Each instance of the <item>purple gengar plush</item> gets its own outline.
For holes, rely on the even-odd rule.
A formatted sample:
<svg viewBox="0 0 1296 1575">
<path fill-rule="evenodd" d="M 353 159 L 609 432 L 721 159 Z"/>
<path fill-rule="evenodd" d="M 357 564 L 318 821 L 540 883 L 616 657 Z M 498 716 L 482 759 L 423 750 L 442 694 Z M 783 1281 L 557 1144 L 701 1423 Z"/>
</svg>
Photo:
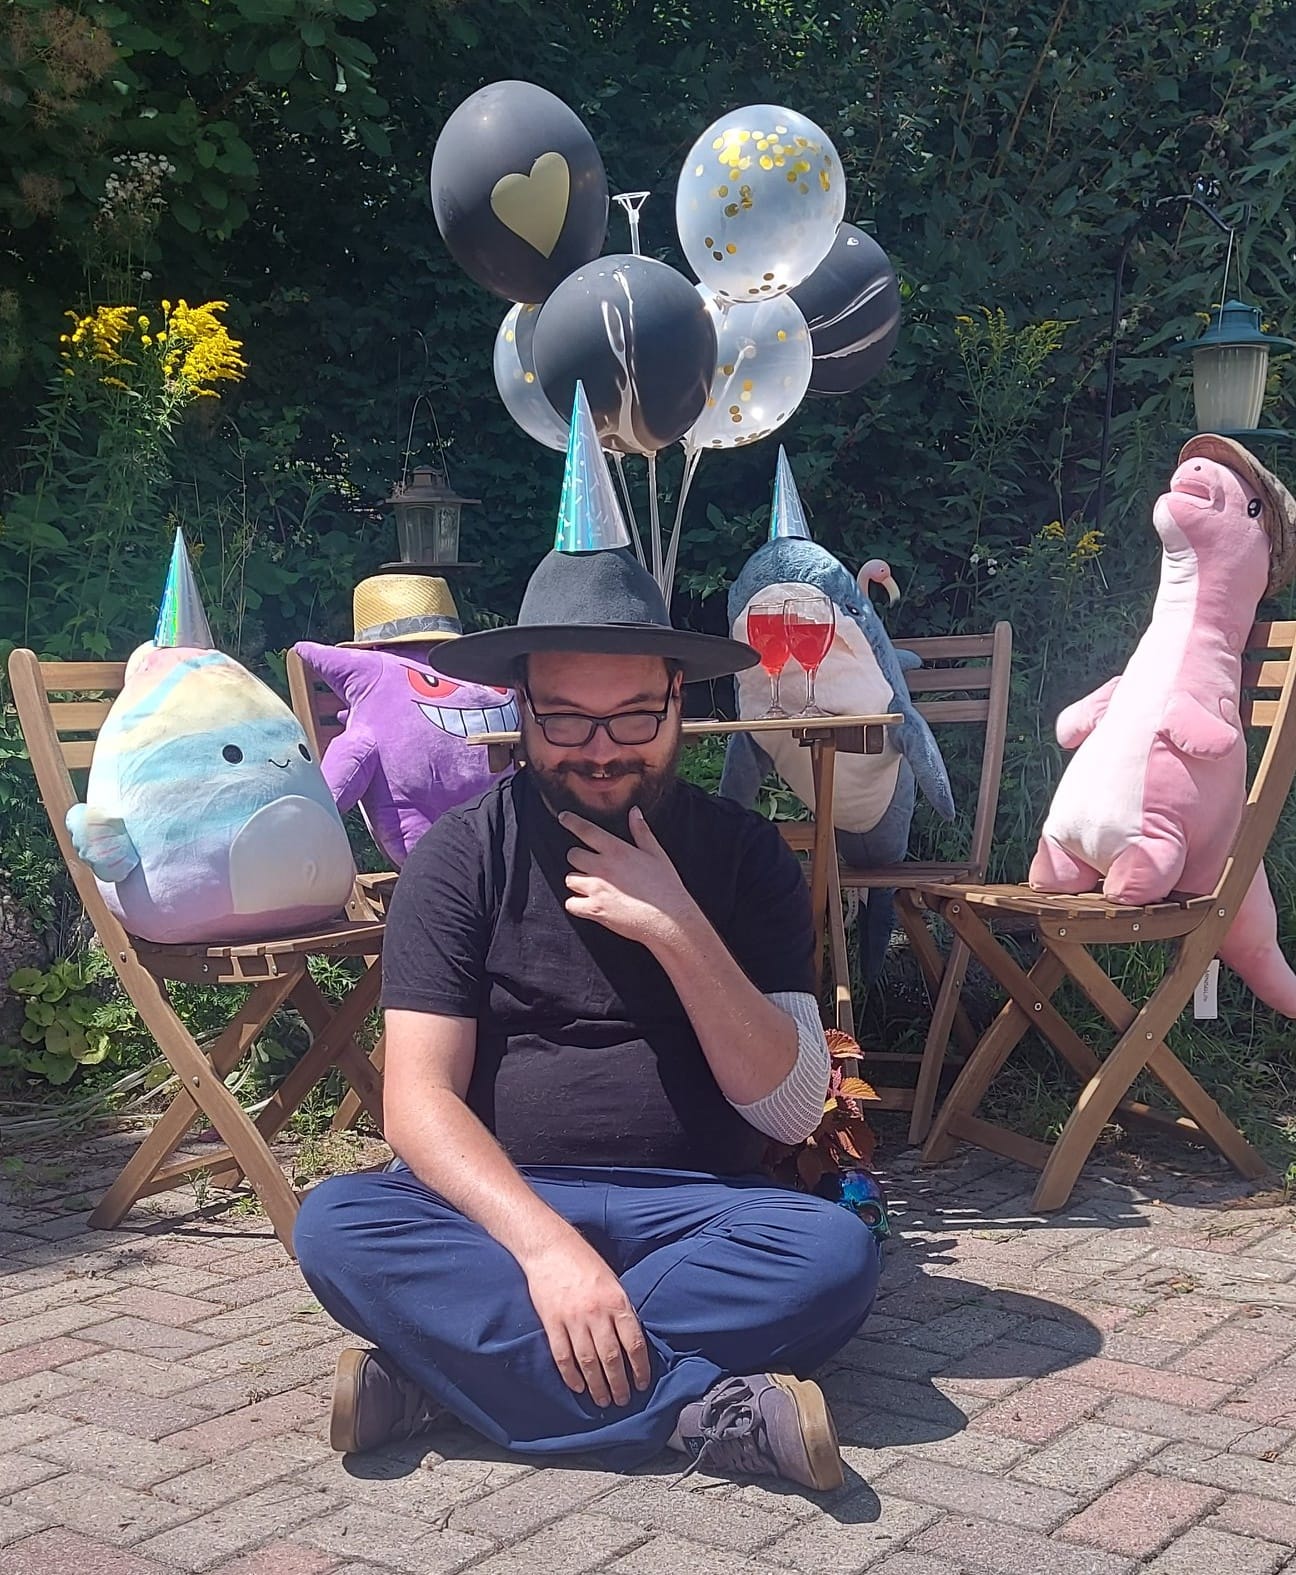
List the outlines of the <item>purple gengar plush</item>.
<svg viewBox="0 0 1296 1575">
<path fill-rule="evenodd" d="M 517 729 L 518 717 L 512 692 L 456 681 L 439 674 L 428 660 L 436 647 L 402 645 L 383 648 L 343 648 L 300 641 L 293 647 L 303 662 L 345 702 L 344 731 L 327 745 L 322 762 L 323 774 L 342 814 L 359 804 L 376 842 L 398 868 L 431 824 L 447 810 L 483 792 L 496 777 L 489 768 L 487 748 L 466 741 L 479 734 Z"/>
</svg>

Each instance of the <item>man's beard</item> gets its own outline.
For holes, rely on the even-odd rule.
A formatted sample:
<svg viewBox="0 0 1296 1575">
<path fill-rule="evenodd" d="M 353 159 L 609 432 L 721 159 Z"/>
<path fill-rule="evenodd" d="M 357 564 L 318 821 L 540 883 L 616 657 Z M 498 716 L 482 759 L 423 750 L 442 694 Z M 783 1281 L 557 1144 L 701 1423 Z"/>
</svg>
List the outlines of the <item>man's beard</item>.
<svg viewBox="0 0 1296 1575">
<path fill-rule="evenodd" d="M 527 767 L 548 807 L 555 815 L 572 812 L 631 842 L 628 817 L 631 808 L 638 807 L 649 822 L 674 787 L 682 739 L 678 736 L 667 760 L 651 767 L 632 759 L 606 761 L 595 766 L 585 762 L 576 762 L 553 768 L 541 768 L 528 758 Z M 597 807 L 577 795 L 572 782 L 595 777 L 596 773 L 601 774 L 601 780 L 634 781 L 631 796 L 616 809 Z"/>
</svg>

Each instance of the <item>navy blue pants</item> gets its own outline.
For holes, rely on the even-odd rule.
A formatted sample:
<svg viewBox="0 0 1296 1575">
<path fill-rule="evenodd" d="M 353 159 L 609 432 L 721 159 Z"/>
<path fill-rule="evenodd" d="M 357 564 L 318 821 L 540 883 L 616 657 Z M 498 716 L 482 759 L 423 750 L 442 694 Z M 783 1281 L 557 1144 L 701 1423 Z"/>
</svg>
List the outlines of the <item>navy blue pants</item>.
<svg viewBox="0 0 1296 1575">
<path fill-rule="evenodd" d="M 838 1204 L 773 1186 L 763 1177 L 724 1178 L 674 1171 L 524 1167 L 522 1173 L 540 1197 L 580 1232 L 617 1274 L 641 1322 L 651 1352 L 652 1383 L 623 1407 L 602 1408 L 566 1387 L 554 1363 L 519 1265 L 508 1251 L 404 1169 L 326 1179 L 305 1198 L 294 1233 L 302 1274 L 332 1318 L 381 1349 L 400 1369 L 458 1418 L 498 1445 L 534 1456 L 593 1450 L 612 1468 L 624 1469 L 652 1456 L 670 1437 L 682 1406 L 699 1398 L 721 1377 L 779 1371 L 805 1375 L 841 1347 L 861 1325 L 875 1299 L 880 1249 L 865 1224 Z"/>
</svg>

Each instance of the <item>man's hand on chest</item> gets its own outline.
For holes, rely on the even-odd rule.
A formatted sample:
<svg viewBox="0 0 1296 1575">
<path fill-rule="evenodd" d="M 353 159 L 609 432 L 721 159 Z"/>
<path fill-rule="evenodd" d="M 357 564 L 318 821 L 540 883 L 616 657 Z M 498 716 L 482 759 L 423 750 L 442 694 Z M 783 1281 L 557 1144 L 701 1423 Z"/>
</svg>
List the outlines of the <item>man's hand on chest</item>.
<svg viewBox="0 0 1296 1575">
<path fill-rule="evenodd" d="M 566 910 L 573 916 L 590 920 L 623 937 L 641 943 L 657 955 L 678 945 L 706 922 L 671 861 L 655 837 L 641 811 L 635 808 L 629 814 L 631 843 L 569 811 L 559 816 L 560 824 L 580 842 L 568 854 Z"/>
</svg>

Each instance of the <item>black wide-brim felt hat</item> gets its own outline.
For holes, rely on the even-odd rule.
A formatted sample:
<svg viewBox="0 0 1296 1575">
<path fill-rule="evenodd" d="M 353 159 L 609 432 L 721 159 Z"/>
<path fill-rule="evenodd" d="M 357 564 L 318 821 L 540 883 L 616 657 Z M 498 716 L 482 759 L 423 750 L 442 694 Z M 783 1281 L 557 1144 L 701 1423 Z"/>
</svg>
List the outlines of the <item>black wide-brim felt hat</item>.
<svg viewBox="0 0 1296 1575">
<path fill-rule="evenodd" d="M 449 677 L 495 687 L 508 687 L 517 683 L 519 659 L 535 653 L 559 652 L 660 657 L 681 664 L 685 683 L 721 678 L 757 665 L 760 655 L 749 645 L 723 637 L 678 630 L 672 626 L 660 588 L 628 547 L 581 553 L 551 551 L 539 564 L 528 584 L 515 626 L 476 632 L 448 642 L 436 652 L 437 670 Z"/>
</svg>

